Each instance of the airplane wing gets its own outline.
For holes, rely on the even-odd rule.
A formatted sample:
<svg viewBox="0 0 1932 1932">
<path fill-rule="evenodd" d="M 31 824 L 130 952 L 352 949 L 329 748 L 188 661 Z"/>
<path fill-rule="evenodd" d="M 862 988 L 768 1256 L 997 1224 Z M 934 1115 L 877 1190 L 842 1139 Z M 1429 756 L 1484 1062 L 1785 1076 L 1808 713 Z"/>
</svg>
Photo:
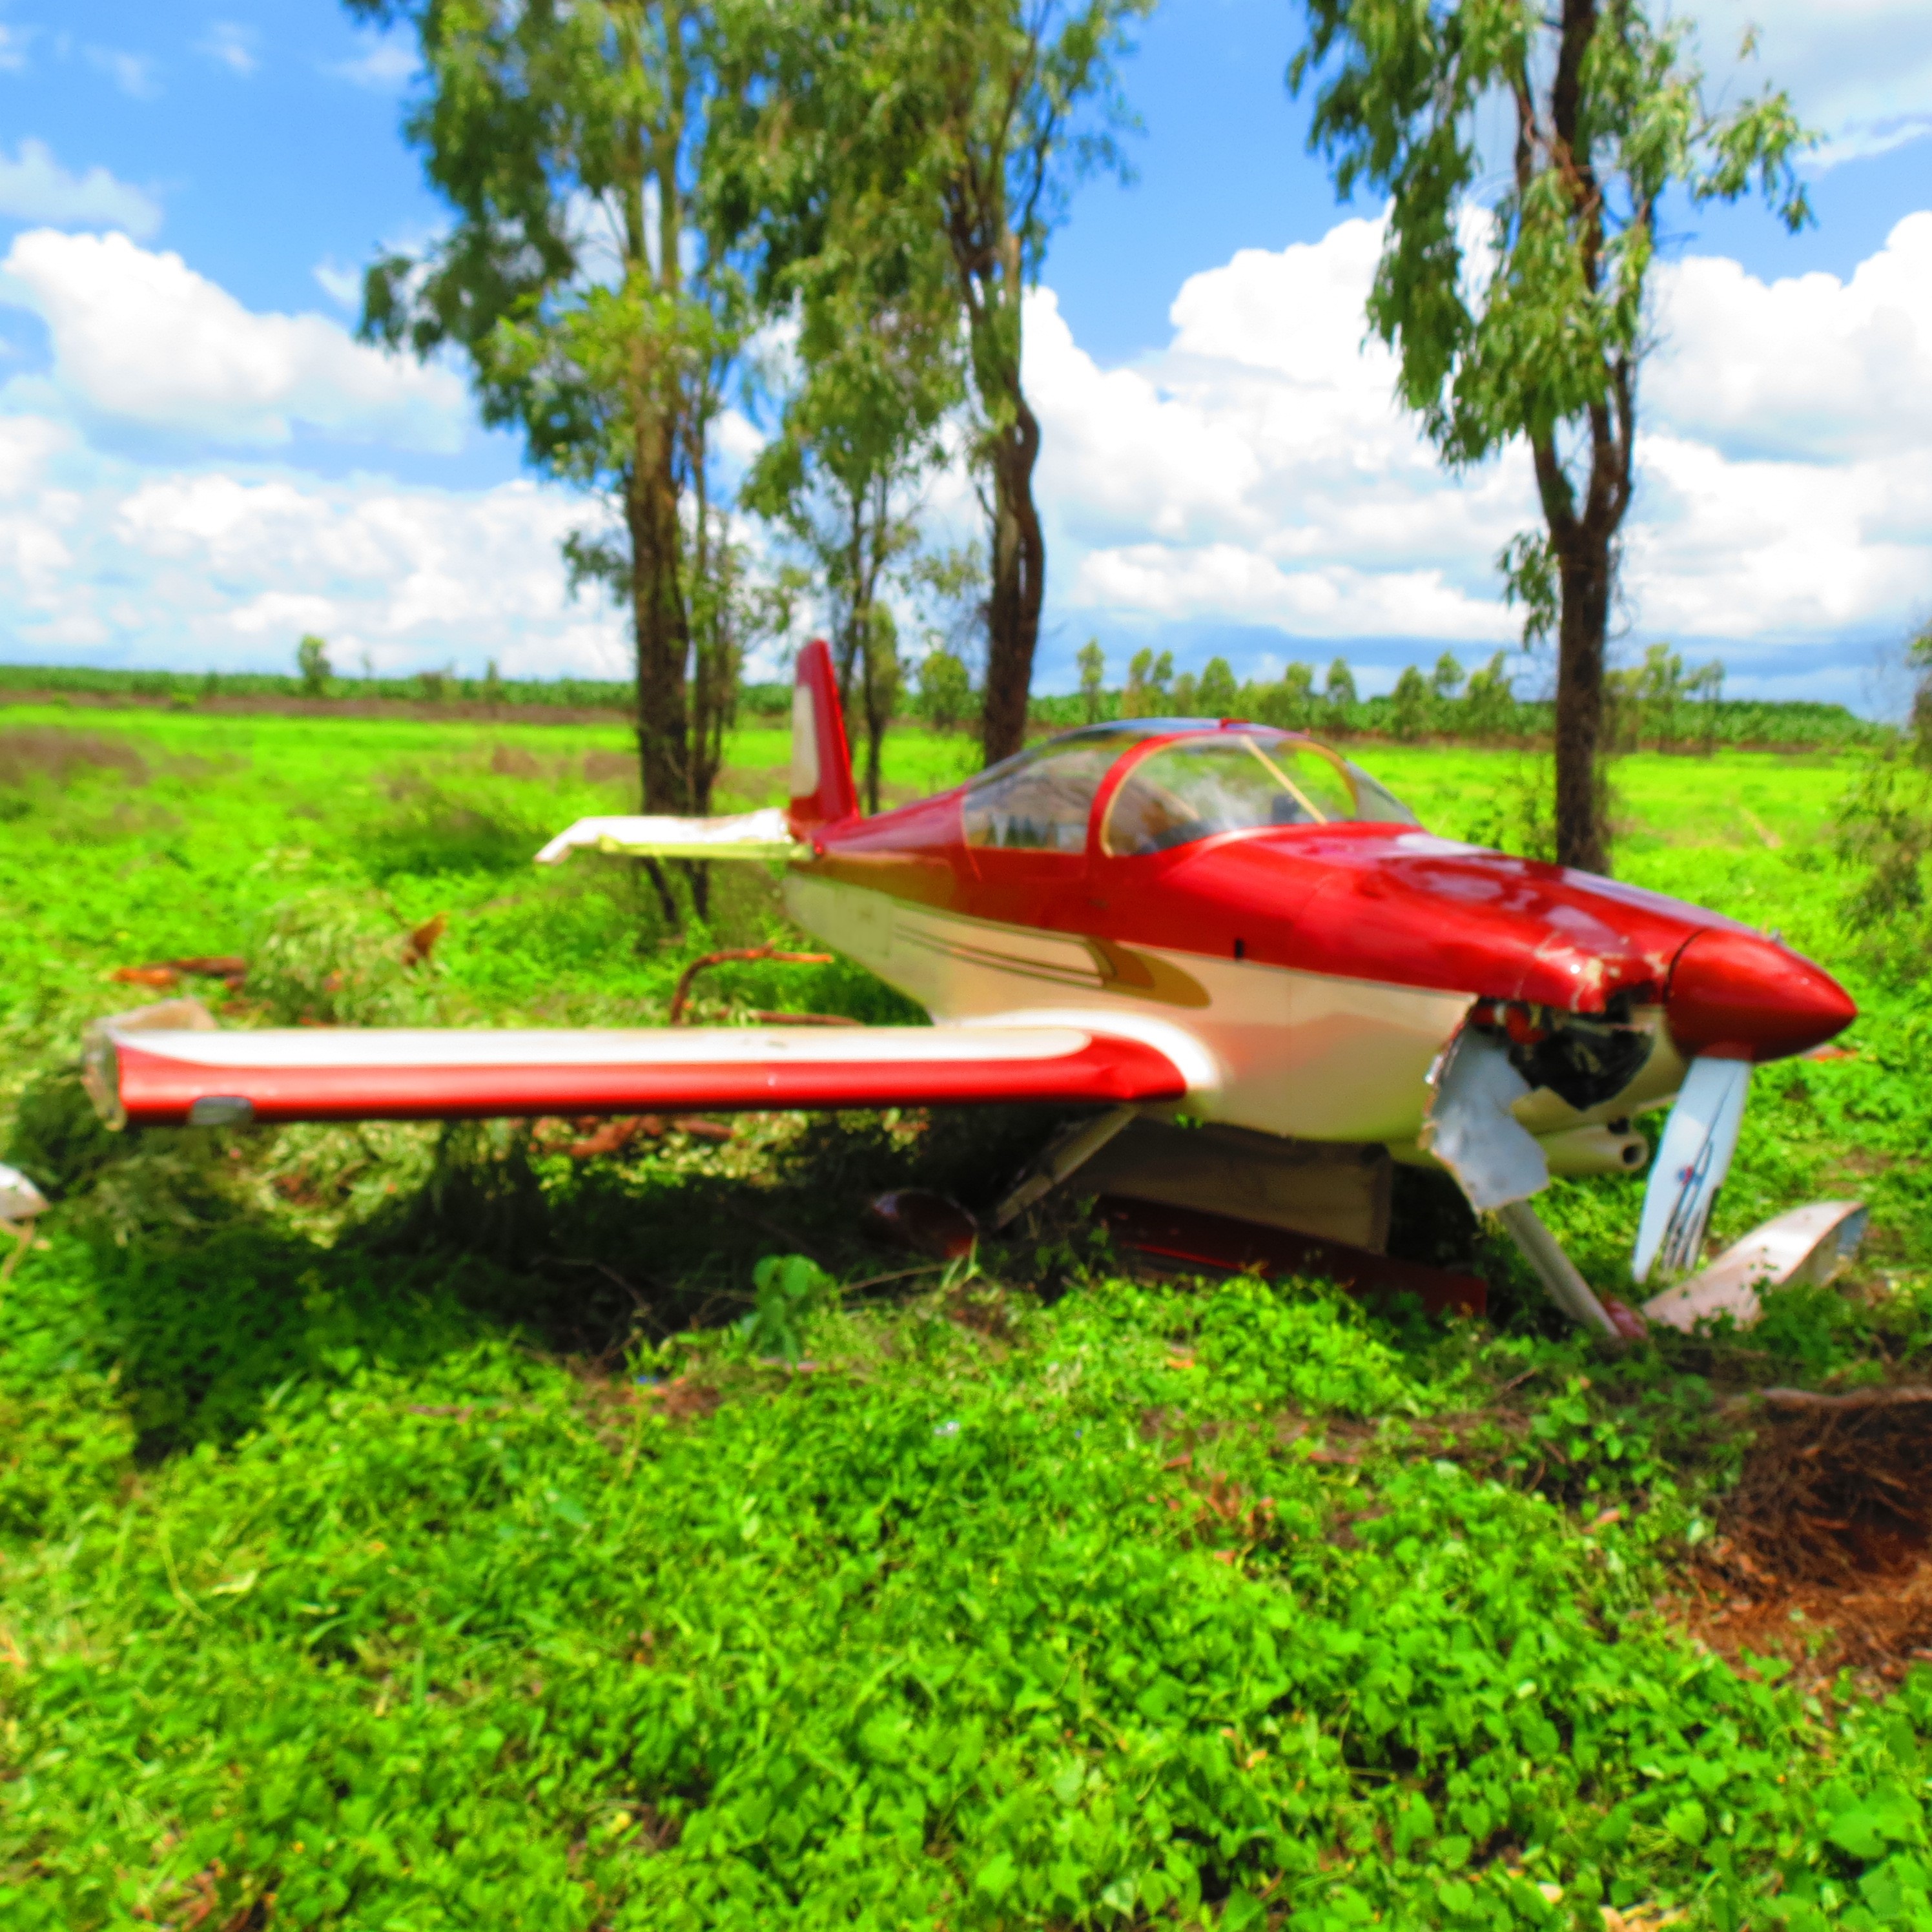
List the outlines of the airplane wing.
<svg viewBox="0 0 1932 1932">
<path fill-rule="evenodd" d="M 109 1023 L 93 1034 L 86 1056 L 89 1092 L 110 1123 L 140 1126 L 623 1114 L 663 1111 L 842 1108 L 1000 1102 L 1132 1103 L 1180 1099 L 1187 1089 L 1181 1069 L 1156 1047 L 1071 1024 L 842 1028 L 760 1028 L 514 1030 L 337 1029 L 176 1030 L 117 1029 Z"/>
<path fill-rule="evenodd" d="M 772 807 L 748 813 L 713 818 L 643 816 L 595 817 L 579 820 L 545 844 L 536 856 L 538 863 L 559 863 L 579 848 L 619 855 L 711 859 L 782 860 L 800 849 L 782 808 Z"/>
</svg>

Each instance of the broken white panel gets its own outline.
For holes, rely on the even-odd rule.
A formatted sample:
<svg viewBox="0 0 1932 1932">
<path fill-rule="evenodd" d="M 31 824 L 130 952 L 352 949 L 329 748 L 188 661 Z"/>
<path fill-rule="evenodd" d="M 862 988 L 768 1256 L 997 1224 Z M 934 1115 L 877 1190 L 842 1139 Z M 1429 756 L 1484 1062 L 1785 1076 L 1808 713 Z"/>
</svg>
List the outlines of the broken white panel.
<svg viewBox="0 0 1932 1932">
<path fill-rule="evenodd" d="M 0 1223 L 26 1222 L 46 1211 L 49 1204 L 40 1190 L 24 1174 L 11 1166 L 0 1162 Z"/>
<path fill-rule="evenodd" d="M 1699 1321 L 1728 1314 L 1740 1328 L 1752 1325 L 1761 1314 L 1761 1290 L 1801 1283 L 1826 1284 L 1849 1264 L 1867 1232 L 1870 1211 L 1862 1202 L 1828 1201 L 1808 1204 L 1760 1225 L 1696 1274 L 1646 1302 L 1642 1310 L 1647 1319 L 1690 1333 Z"/>
<path fill-rule="evenodd" d="M 557 864 L 577 848 L 621 856 L 761 860 L 784 859 L 799 850 L 782 808 L 770 807 L 748 813 L 716 818 L 684 818 L 663 815 L 598 816 L 579 820 L 546 844 L 536 855 L 537 863 Z"/>
<path fill-rule="evenodd" d="M 1690 1268 L 1696 1261 L 1714 1198 L 1728 1172 L 1741 1130 L 1751 1069 L 1748 1061 L 1700 1056 L 1693 1059 L 1664 1131 L 1648 1184 L 1632 1264 L 1632 1278 L 1642 1283 L 1658 1261 L 1673 1273 Z"/>
<path fill-rule="evenodd" d="M 1475 1211 L 1484 1214 L 1528 1198 L 1547 1186 L 1550 1171 L 1543 1148 L 1515 1118 L 1510 1108 L 1531 1091 L 1527 1082 L 1510 1064 L 1505 1049 L 1485 1035 L 1465 1027 L 1452 1042 L 1431 1074 L 1435 1094 L 1426 1114 L 1419 1143 L 1451 1172 Z"/>
</svg>

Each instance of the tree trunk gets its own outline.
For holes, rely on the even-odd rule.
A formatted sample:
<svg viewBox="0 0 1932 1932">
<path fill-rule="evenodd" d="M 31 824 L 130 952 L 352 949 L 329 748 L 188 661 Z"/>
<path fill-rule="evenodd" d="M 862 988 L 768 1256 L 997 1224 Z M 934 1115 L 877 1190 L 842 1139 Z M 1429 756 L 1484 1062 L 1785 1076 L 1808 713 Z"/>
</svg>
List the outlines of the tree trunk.
<svg viewBox="0 0 1932 1932">
<path fill-rule="evenodd" d="M 636 671 L 637 728 L 643 807 L 646 814 L 679 814 L 689 809 L 686 674 L 689 632 L 680 580 L 677 493 L 668 438 L 640 421 L 635 436 L 637 463 L 626 490 L 626 515 L 632 550 L 631 586 Z M 677 923 L 676 904 L 662 868 L 652 861 L 646 866 L 668 921 Z"/>
<path fill-rule="evenodd" d="M 1039 634 L 1045 579 L 1045 543 L 1031 485 L 1041 440 L 1037 420 L 1020 390 L 1017 363 L 1009 377 L 1012 420 L 996 433 L 989 455 L 994 486 L 992 574 L 982 729 L 986 760 L 989 766 L 1018 752 L 1024 746 L 1031 676 Z"/>
<path fill-rule="evenodd" d="M 1604 718 L 1605 651 L 1612 571 L 1610 539 L 1584 529 L 1576 530 L 1558 555 L 1561 597 L 1555 730 L 1556 857 L 1561 864 L 1606 875 L 1610 863 L 1598 756 Z"/>
</svg>

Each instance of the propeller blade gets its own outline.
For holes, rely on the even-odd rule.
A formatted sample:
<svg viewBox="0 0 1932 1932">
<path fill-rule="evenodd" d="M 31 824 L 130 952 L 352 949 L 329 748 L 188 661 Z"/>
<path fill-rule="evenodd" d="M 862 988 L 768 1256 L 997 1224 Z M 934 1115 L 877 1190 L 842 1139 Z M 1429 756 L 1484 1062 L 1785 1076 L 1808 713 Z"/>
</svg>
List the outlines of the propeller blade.
<svg viewBox="0 0 1932 1932">
<path fill-rule="evenodd" d="M 1748 1061 L 1701 1056 L 1694 1058 L 1664 1130 L 1651 1172 L 1632 1262 L 1633 1279 L 1642 1283 L 1658 1260 L 1670 1271 L 1682 1271 L 1695 1265 L 1714 1198 L 1728 1172 L 1741 1128 L 1751 1069 Z"/>
</svg>

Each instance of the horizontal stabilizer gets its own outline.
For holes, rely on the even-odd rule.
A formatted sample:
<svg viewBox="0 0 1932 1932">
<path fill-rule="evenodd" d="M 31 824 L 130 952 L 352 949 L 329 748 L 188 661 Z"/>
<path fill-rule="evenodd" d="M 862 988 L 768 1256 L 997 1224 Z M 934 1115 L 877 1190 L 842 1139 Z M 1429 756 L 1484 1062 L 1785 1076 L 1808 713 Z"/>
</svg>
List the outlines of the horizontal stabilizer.
<svg viewBox="0 0 1932 1932">
<path fill-rule="evenodd" d="M 89 1090 L 110 1120 L 139 1126 L 593 1114 L 700 1109 L 787 1109 L 1009 1102 L 1128 1103 L 1181 1098 L 1186 1083 L 1170 1058 L 1153 1047 L 1072 1025 L 1019 1027 L 754 1028 L 529 1030 L 312 1029 L 96 1034 L 88 1044 Z"/>
<path fill-rule="evenodd" d="M 786 859 L 799 848 L 782 808 L 770 808 L 742 814 L 707 818 L 630 815 L 590 818 L 580 820 L 549 842 L 536 855 L 537 863 L 556 864 L 579 848 L 623 856 L 711 859 Z"/>
</svg>

